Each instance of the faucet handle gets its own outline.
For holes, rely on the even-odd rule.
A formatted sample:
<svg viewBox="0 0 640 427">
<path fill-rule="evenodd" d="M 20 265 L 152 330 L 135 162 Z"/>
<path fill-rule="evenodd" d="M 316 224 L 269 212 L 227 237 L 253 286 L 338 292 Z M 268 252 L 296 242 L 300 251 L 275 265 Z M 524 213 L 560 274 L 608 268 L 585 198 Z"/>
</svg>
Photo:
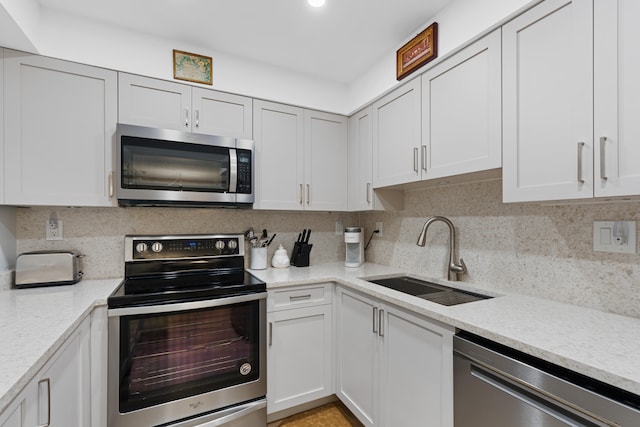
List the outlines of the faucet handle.
<svg viewBox="0 0 640 427">
<path fill-rule="evenodd" d="M 451 263 L 450 268 L 449 266 L 450 271 L 460 274 L 466 273 L 467 271 L 467 267 L 462 258 L 460 258 L 460 264 Z"/>
</svg>

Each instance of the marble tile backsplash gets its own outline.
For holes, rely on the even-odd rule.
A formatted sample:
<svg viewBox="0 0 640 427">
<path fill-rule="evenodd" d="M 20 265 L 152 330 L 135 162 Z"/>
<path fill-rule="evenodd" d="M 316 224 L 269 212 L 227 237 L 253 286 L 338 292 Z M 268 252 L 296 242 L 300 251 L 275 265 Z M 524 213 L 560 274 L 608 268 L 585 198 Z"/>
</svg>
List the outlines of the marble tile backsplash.
<svg viewBox="0 0 640 427">
<path fill-rule="evenodd" d="M 448 228 L 442 223 L 434 223 L 429 229 L 426 247 L 417 247 L 416 242 L 422 226 L 428 217 L 436 215 L 446 216 L 455 224 L 459 253 L 468 267 L 468 273 L 460 279 L 485 289 L 513 291 L 640 318 L 640 256 L 636 254 L 613 254 L 593 251 L 593 220 L 624 220 L 640 222 L 640 202 L 625 202 L 593 204 L 550 205 L 532 204 L 502 204 L 501 180 L 410 191 L 405 192 L 405 211 L 397 213 L 371 212 L 361 215 L 360 222 L 366 229 L 366 234 L 375 227 L 375 221 L 383 221 L 383 237 L 375 237 L 366 255 L 368 261 L 399 267 L 406 271 L 427 276 L 445 278 L 448 259 Z"/>
<path fill-rule="evenodd" d="M 123 271 L 124 235 L 129 234 L 162 234 L 244 233 L 251 225 L 257 233 L 266 228 L 269 234 L 277 233 L 268 250 L 268 262 L 281 243 L 290 255 L 293 243 L 303 228 L 312 229 L 311 240 L 313 247 L 311 254 L 311 264 L 345 259 L 344 237 L 335 235 L 335 222 L 340 221 L 345 225 L 357 225 L 359 215 L 351 213 L 328 213 L 264 211 L 227 209 L 143 208 L 78 208 L 34 207 L 17 209 L 17 253 L 38 250 L 56 250 L 75 249 L 86 255 L 84 261 L 85 279 L 96 279 L 122 277 Z M 53 215 L 63 222 L 63 241 L 45 241 L 45 223 Z"/>
<path fill-rule="evenodd" d="M 513 291 L 640 318 L 640 255 L 593 252 L 592 248 L 593 220 L 626 220 L 640 222 L 640 202 L 611 202 L 599 204 L 543 205 L 535 203 L 502 204 L 501 180 L 491 181 L 409 191 L 405 192 L 405 210 L 401 212 L 334 213 L 294 212 L 218 209 L 142 208 L 60 208 L 38 207 L 17 209 L 17 252 L 48 249 L 76 249 L 85 254 L 85 277 L 93 279 L 121 277 L 123 268 L 123 238 L 125 234 L 243 233 L 250 225 L 257 231 L 266 228 L 277 236 L 269 249 L 268 260 L 281 242 L 289 253 L 298 234 L 304 227 L 313 229 L 311 264 L 344 260 L 343 236 L 335 236 L 335 223 L 340 220 L 343 225 L 363 225 L 367 240 L 377 221 L 383 221 L 383 236 L 374 236 L 365 260 L 399 268 L 407 272 L 433 277 L 446 277 L 448 230 L 444 224 L 436 223 L 429 230 L 426 247 L 417 247 L 416 242 L 420 229 L 428 217 L 440 214 L 452 220 L 456 228 L 459 251 L 468 268 L 468 273 L 460 279 L 484 289 Z M 63 221 L 64 241 L 45 241 L 45 223 L 52 214 Z"/>
</svg>

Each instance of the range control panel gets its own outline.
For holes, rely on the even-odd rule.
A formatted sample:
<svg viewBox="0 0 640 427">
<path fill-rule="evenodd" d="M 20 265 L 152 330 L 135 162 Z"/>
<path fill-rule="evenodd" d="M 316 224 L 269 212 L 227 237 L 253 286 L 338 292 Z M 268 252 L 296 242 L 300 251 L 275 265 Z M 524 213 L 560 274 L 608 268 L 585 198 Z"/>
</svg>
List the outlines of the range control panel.
<svg viewBox="0 0 640 427">
<path fill-rule="evenodd" d="M 172 236 L 125 236 L 125 262 L 160 259 L 174 259 L 205 258 L 231 256 L 244 256 L 244 235 L 206 235 Z"/>
</svg>

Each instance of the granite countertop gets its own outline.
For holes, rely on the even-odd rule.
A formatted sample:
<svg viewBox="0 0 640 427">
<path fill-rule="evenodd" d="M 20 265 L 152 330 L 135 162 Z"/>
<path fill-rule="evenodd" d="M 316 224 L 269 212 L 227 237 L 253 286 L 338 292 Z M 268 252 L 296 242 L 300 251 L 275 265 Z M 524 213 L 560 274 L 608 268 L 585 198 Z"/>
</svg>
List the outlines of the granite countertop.
<svg viewBox="0 0 640 427">
<path fill-rule="evenodd" d="M 292 267 L 284 269 L 250 270 L 252 274 L 267 282 L 267 289 L 327 281 L 335 282 L 438 321 L 476 334 L 636 394 L 640 395 L 640 364 L 637 359 L 640 352 L 640 319 L 623 316 L 525 295 L 500 293 L 472 287 L 468 284 L 412 275 L 418 278 L 498 297 L 466 304 L 448 307 L 389 289 L 370 283 L 359 278 L 405 273 L 395 268 L 366 263 L 360 268 L 346 268 L 343 263 L 326 263 L 303 268 Z"/>
<path fill-rule="evenodd" d="M 468 284 L 423 277 L 431 281 L 495 296 L 495 298 L 448 307 L 407 295 L 368 282 L 359 278 L 406 273 L 395 268 L 372 264 L 366 264 L 359 268 L 345 268 L 343 263 L 337 262 L 301 268 L 250 270 L 252 274 L 267 282 L 267 289 L 324 282 L 334 282 L 435 320 L 482 336 L 631 392 L 640 395 L 640 367 L 636 355 L 640 354 L 640 319 L 627 317 L 529 296 L 474 288 Z M 10 403 L 96 305 L 106 305 L 106 299 L 122 279 L 101 280 L 85 280 L 75 285 L 45 288 L 0 290 L 0 338 L 3 344 L 0 350 L 0 412 Z"/>
<path fill-rule="evenodd" d="M 95 306 L 106 305 L 106 300 L 122 279 L 109 279 L 107 280 L 84 280 L 74 285 L 21 289 L 0 289 L 0 363 L 0 413 L 9 404 L 80 324 Z"/>
</svg>

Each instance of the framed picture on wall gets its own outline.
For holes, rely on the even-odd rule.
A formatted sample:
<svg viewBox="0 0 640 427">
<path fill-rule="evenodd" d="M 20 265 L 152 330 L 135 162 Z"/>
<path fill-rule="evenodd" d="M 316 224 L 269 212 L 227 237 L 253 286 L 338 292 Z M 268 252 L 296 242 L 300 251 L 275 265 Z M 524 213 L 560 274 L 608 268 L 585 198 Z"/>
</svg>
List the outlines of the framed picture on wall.
<svg viewBox="0 0 640 427">
<path fill-rule="evenodd" d="M 173 50 L 173 61 L 174 79 L 176 79 L 205 84 L 212 85 L 212 58 L 192 53 L 177 50 Z"/>
<path fill-rule="evenodd" d="M 397 52 L 397 80 L 401 80 L 419 68 L 437 57 L 437 37 L 438 23 L 434 22 L 403 46 Z"/>
</svg>

